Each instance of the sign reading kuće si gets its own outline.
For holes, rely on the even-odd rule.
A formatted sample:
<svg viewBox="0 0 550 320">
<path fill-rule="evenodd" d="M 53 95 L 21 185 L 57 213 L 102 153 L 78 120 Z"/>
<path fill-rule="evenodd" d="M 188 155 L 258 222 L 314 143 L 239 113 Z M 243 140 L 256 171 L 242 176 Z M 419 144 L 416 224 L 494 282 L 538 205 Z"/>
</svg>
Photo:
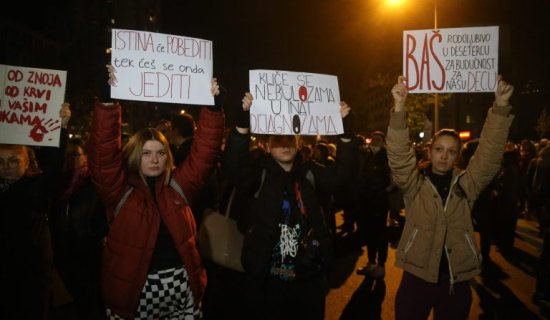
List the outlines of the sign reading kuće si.
<svg viewBox="0 0 550 320">
<path fill-rule="evenodd" d="M 59 114 L 64 99 L 66 83 L 66 71 L 33 68 L 4 65 L 0 65 L 0 143 L 43 146 L 59 146 L 61 120 Z"/>
<path fill-rule="evenodd" d="M 184 104 L 213 105 L 214 99 L 210 92 L 213 69 L 212 41 L 180 36 L 143 31 L 112 29 L 112 50 L 111 63 L 116 71 L 117 85 L 111 87 L 111 98 Z"/>
<path fill-rule="evenodd" d="M 340 113 L 340 97 L 337 76 L 298 72 L 267 70 L 249 70 L 249 80 L 250 92 L 254 98 L 251 108 L 250 120 L 252 133 L 261 134 L 288 135 L 294 134 L 309 135 L 335 135 L 343 133 L 342 119 Z"/>
<path fill-rule="evenodd" d="M 454 28 L 434 30 L 423 30 L 403 31 L 403 74 L 406 79 L 407 88 L 411 93 L 462 92 L 492 92 L 496 89 L 498 70 L 498 51 L 499 29 L 497 25 L 489 27 Z"/>
</svg>

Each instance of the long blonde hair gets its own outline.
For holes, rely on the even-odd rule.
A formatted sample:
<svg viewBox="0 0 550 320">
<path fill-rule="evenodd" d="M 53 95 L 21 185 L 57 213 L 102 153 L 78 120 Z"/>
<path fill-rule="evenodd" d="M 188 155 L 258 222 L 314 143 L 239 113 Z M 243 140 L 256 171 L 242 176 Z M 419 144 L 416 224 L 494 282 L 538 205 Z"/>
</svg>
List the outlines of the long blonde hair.
<svg viewBox="0 0 550 320">
<path fill-rule="evenodd" d="M 136 174 L 140 176 L 145 182 L 145 178 L 141 170 L 141 162 L 143 150 L 143 147 L 146 142 L 151 140 L 160 142 L 164 146 L 167 156 L 167 160 L 165 168 L 165 179 L 164 184 L 167 185 L 170 179 L 170 171 L 174 166 L 174 162 L 169 143 L 162 133 L 158 130 L 153 128 L 145 128 L 132 135 L 123 148 L 122 152 L 123 162 L 128 172 Z"/>
</svg>

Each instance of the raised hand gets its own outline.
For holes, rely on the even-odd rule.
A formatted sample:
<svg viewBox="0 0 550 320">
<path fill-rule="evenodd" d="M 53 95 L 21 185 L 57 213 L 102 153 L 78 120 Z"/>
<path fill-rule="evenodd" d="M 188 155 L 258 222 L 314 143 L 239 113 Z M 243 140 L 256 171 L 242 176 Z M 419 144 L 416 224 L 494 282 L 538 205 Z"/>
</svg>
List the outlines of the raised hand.
<svg viewBox="0 0 550 320">
<path fill-rule="evenodd" d="M 343 120 L 347 116 L 348 116 L 351 110 L 351 109 L 347 103 L 343 101 L 341 101 L 340 104 L 340 114 Z"/>
<path fill-rule="evenodd" d="M 212 78 L 211 81 L 211 94 L 214 96 L 218 96 L 220 93 L 220 87 L 217 81 L 217 78 Z"/>
<path fill-rule="evenodd" d="M 392 90 L 391 90 L 394 101 L 394 108 L 395 112 L 398 112 L 404 110 L 405 106 L 406 97 L 408 93 L 404 82 L 405 78 L 403 76 L 399 76 L 398 78 L 398 82 L 393 86 Z"/>
<path fill-rule="evenodd" d="M 253 97 L 250 92 L 246 92 L 242 100 L 242 107 L 244 112 L 249 111 L 251 107 L 253 99 Z"/>
<path fill-rule="evenodd" d="M 495 104 L 498 106 L 508 106 L 509 104 L 509 100 L 512 95 L 514 88 L 513 86 L 502 80 L 502 76 L 498 75 L 497 79 L 498 83 L 497 88 L 495 92 Z"/>
<path fill-rule="evenodd" d="M 108 64 L 106 66 L 109 76 L 108 85 L 116 87 L 117 85 L 118 81 L 115 75 L 116 71 L 116 70 L 112 65 Z"/>
<path fill-rule="evenodd" d="M 67 128 L 68 126 L 68 124 L 72 114 L 70 108 L 70 104 L 66 102 L 64 103 L 63 103 L 60 110 L 61 126 L 63 128 Z"/>
</svg>

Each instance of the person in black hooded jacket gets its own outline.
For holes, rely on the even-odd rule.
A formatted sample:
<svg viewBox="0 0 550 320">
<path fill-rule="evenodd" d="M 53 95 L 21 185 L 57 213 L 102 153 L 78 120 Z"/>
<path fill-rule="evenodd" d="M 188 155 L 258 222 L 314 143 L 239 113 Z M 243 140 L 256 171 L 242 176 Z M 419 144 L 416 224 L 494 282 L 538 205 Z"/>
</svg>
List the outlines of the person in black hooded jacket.
<svg viewBox="0 0 550 320">
<path fill-rule="evenodd" d="M 0 319 L 48 319 L 52 294 L 52 281 L 53 263 L 51 243 L 48 221 L 51 200 L 54 195 L 52 191 L 59 181 L 67 135 L 66 130 L 71 114 L 68 102 L 67 103 L 62 106 L 60 113 L 61 125 L 60 148 L 50 147 L 41 147 L 36 153 L 40 170 L 36 173 L 32 149 L 24 145 L 0 144 L 0 249 L 2 253 L 2 263 L 0 263 L 0 281 L 5 298 L 0 299 Z"/>
<path fill-rule="evenodd" d="M 267 136 L 266 155 L 253 163 L 249 158 L 249 112 L 253 97 L 249 92 L 243 98 L 242 111 L 238 117 L 236 127 L 229 136 L 222 163 L 222 170 L 248 200 L 248 228 L 245 236 L 241 259 L 246 275 L 246 286 L 247 314 L 254 319 L 278 319 L 283 318 L 324 319 L 325 297 L 327 291 L 326 272 L 333 256 L 333 244 L 323 215 L 322 204 L 318 195 L 320 190 L 337 188 L 351 180 L 356 164 L 356 148 L 350 136 L 342 137 L 336 164 L 328 168 L 311 162 L 303 164 L 299 152 L 299 137 L 285 135 Z M 340 111 L 344 121 L 344 127 L 349 129 L 350 107 L 342 101 Z"/>
</svg>

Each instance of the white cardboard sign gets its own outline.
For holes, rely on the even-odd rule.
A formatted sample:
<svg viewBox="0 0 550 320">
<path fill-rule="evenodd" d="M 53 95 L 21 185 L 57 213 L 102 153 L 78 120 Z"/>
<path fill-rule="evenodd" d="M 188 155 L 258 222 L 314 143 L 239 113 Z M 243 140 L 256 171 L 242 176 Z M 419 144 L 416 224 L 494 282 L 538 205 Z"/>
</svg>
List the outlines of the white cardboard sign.
<svg viewBox="0 0 550 320">
<path fill-rule="evenodd" d="M 5 65 L 0 65 L 0 143 L 42 146 L 59 146 L 61 120 L 59 114 L 64 100 L 66 84 L 66 71 L 34 68 Z"/>
<path fill-rule="evenodd" d="M 340 107 L 340 97 L 337 76 L 300 72 L 281 71 L 271 70 L 249 70 L 249 80 L 250 92 L 254 98 L 251 108 L 251 132 L 258 134 L 289 135 L 297 134 L 306 135 L 335 135 L 343 133 L 342 119 L 339 111 Z"/>
<path fill-rule="evenodd" d="M 210 92 L 213 69 L 213 50 L 212 41 L 181 36 L 133 30 L 112 29 L 112 48 L 111 63 L 116 71 L 117 85 L 111 87 L 111 98 L 144 101 L 184 104 L 213 105 L 214 99 Z"/>
<path fill-rule="evenodd" d="M 434 30 L 416 30 L 403 32 L 403 74 L 406 79 L 407 88 L 411 93 L 462 92 L 492 92 L 496 89 L 498 70 L 498 57 L 499 29 L 497 25 L 489 27 L 453 28 Z"/>
</svg>

